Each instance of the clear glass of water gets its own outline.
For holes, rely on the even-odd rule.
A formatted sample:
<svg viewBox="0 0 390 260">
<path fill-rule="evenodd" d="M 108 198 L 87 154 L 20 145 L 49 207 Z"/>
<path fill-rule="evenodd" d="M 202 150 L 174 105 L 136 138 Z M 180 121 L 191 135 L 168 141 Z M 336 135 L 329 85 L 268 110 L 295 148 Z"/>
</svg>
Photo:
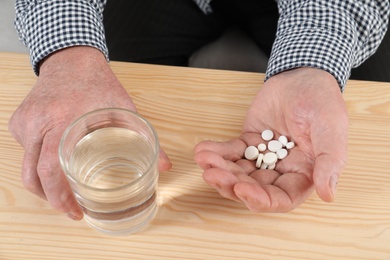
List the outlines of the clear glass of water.
<svg viewBox="0 0 390 260">
<path fill-rule="evenodd" d="M 65 131 L 60 142 L 59 153 L 60 163 L 78 202 L 84 212 L 85 218 L 89 225 L 102 232 L 115 235 L 131 234 L 138 231 L 149 223 L 155 215 L 158 207 L 157 200 L 159 143 L 157 135 L 153 127 L 141 116 L 128 110 L 116 108 L 108 108 L 94 111 L 84 115 L 69 126 Z"/>
</svg>

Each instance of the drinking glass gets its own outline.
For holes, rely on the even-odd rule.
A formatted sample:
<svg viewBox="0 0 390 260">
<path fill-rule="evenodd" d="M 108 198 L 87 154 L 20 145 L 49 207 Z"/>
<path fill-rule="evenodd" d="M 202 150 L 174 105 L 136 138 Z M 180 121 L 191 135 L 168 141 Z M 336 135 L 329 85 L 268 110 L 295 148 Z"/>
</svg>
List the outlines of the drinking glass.
<svg viewBox="0 0 390 260">
<path fill-rule="evenodd" d="M 115 235 L 130 234 L 138 231 L 149 223 L 155 215 L 158 207 L 157 202 L 158 180 L 158 166 L 159 144 L 156 132 L 148 121 L 136 113 L 121 108 L 107 108 L 90 112 L 79 118 L 66 129 L 62 137 L 59 148 L 59 157 L 62 168 L 68 180 L 76 199 L 84 213 L 85 219 L 89 225 L 102 232 Z"/>
</svg>

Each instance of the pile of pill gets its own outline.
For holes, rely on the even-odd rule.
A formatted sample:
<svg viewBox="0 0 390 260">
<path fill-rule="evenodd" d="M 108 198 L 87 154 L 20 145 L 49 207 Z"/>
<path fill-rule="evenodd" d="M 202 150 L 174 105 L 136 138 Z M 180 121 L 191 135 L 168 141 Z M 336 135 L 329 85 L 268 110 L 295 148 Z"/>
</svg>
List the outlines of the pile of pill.
<svg viewBox="0 0 390 260">
<path fill-rule="evenodd" d="M 288 154 L 288 150 L 292 149 L 295 145 L 295 143 L 291 141 L 288 141 L 288 138 L 282 134 L 277 140 L 273 140 L 275 134 L 270 130 L 264 130 L 261 135 L 262 139 L 267 143 L 261 143 L 257 146 L 248 146 L 245 151 L 244 155 L 246 159 L 252 161 L 256 160 L 256 167 L 262 169 L 271 169 L 271 170 L 275 169 L 277 161 L 285 158 Z"/>
</svg>

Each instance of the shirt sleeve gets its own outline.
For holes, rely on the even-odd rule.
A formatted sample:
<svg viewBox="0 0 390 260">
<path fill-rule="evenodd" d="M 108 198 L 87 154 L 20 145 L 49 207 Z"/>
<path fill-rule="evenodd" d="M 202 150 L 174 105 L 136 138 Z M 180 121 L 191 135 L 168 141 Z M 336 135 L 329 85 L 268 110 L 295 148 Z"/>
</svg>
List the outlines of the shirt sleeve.
<svg viewBox="0 0 390 260">
<path fill-rule="evenodd" d="M 343 90 L 353 67 L 357 67 L 376 51 L 386 32 L 390 9 L 390 0 L 344 0 L 340 1 L 322 0 L 278 0 L 278 6 L 280 15 L 277 32 L 266 74 L 266 80 L 272 76 L 283 71 L 299 67 L 312 67 L 322 69 L 332 74 L 336 79 Z"/>
<path fill-rule="evenodd" d="M 103 12 L 106 0 L 16 0 L 15 9 L 16 13 L 15 22 L 15 26 L 21 41 L 28 48 L 34 71 L 38 76 L 39 72 L 39 62 L 51 53 L 64 48 L 79 45 L 94 47 L 102 51 L 108 62 L 108 51 L 106 46 L 103 22 Z"/>
</svg>

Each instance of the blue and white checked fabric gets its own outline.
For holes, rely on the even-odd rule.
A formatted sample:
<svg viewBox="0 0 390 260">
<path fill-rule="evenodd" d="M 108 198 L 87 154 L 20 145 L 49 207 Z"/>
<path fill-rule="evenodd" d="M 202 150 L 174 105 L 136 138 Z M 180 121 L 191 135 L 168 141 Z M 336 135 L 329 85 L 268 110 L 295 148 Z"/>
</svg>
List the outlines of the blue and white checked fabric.
<svg viewBox="0 0 390 260">
<path fill-rule="evenodd" d="M 210 2 L 213 0 L 194 0 L 195 2 L 199 7 L 205 14 L 209 14 L 212 13 L 212 9 L 210 5 Z"/>
<path fill-rule="evenodd" d="M 373 54 L 379 45 L 386 31 L 390 12 L 390 0 L 278 0 L 278 6 L 280 15 L 276 37 L 266 73 L 266 79 L 283 71 L 299 67 L 314 67 L 330 72 L 337 80 L 341 88 L 343 89 L 350 74 L 351 68 L 356 67 Z M 102 13 L 107 0 L 16 0 L 16 14 L 15 25 L 22 42 L 28 47 L 34 71 L 38 74 L 38 63 L 51 53 L 63 48 L 79 45 L 91 46 L 100 49 L 108 59 L 108 52 L 105 41 Z M 206 15 L 212 12 L 210 4 L 211 0 L 194 0 Z"/>
<path fill-rule="evenodd" d="M 358 66 L 374 53 L 386 32 L 390 9 L 390 2 L 386 0 L 382 1 L 378 0 L 335 0 L 313 1 L 304 0 L 284 1 L 279 0 L 278 5 L 280 15 L 277 32 L 266 74 L 266 79 L 283 71 L 299 67 L 313 67 L 325 70 L 332 74 L 337 80 L 343 90 L 350 73 L 351 68 Z"/>
<path fill-rule="evenodd" d="M 106 1 L 94 0 L 71 0 L 67 1 L 61 0 L 52 0 L 48 1 L 36 0 L 16 0 L 15 8 L 16 12 L 15 25 L 21 40 L 27 47 L 30 53 L 30 57 L 35 73 L 39 74 L 38 67 L 39 62 L 51 53 L 64 48 L 78 45 L 91 46 L 100 49 L 105 55 L 108 61 L 108 50 L 106 46 L 105 39 L 102 15 Z"/>
</svg>

